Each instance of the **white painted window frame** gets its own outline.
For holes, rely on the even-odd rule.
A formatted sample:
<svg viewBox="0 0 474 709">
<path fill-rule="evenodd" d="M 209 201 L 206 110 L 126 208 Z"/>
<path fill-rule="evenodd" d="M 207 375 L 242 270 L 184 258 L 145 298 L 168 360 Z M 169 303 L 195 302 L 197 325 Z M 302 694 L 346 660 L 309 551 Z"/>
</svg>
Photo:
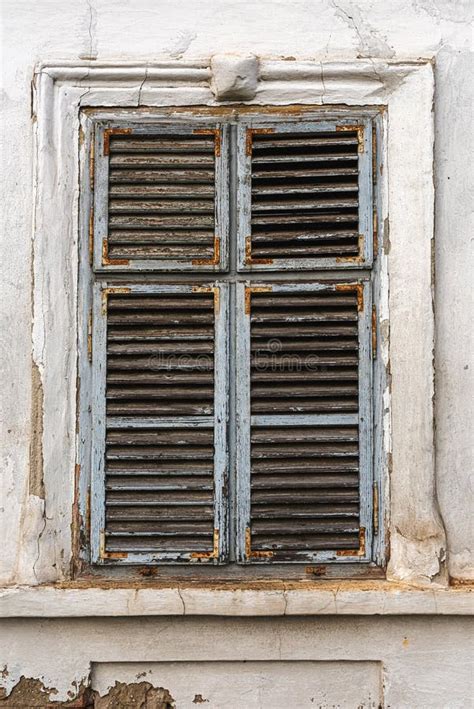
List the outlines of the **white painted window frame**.
<svg viewBox="0 0 474 709">
<path fill-rule="evenodd" d="M 262 61 L 256 97 L 247 104 L 257 106 L 297 104 L 312 105 L 385 106 L 384 165 L 388 166 L 378 183 L 380 202 L 379 222 L 380 294 L 378 320 L 380 363 L 390 371 L 389 382 L 382 393 L 383 409 L 379 413 L 382 424 L 383 452 L 379 461 L 385 482 L 382 497 L 390 502 L 384 522 L 390 530 L 389 579 L 429 585 L 439 577 L 445 539 L 436 499 L 433 441 L 433 359 L 432 252 L 434 197 L 432 176 L 433 132 L 433 72 L 430 62 L 395 63 L 362 60 L 348 63 Z M 122 108 L 218 105 L 210 88 L 211 72 L 206 63 L 193 65 L 178 61 L 144 66 L 135 64 L 49 65 L 37 68 L 34 81 L 36 160 L 35 171 L 33 359 L 40 373 L 44 396 L 42 440 L 47 513 L 37 548 L 45 571 L 41 582 L 69 578 L 72 558 L 75 496 L 87 496 L 77 457 L 82 428 L 76 424 L 78 388 L 86 384 L 77 380 L 78 334 L 83 325 L 78 309 L 79 166 L 85 152 L 80 130 L 80 113 L 98 107 Z"/>
</svg>

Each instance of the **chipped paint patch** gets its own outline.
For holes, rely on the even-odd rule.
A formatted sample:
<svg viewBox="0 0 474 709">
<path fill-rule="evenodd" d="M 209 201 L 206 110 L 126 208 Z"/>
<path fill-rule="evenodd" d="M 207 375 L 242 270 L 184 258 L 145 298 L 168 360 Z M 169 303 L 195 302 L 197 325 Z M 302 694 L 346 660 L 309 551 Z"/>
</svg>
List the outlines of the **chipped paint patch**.
<svg viewBox="0 0 474 709">
<path fill-rule="evenodd" d="M 11 692 L 7 694 L 5 689 L 0 688 L 0 707 L 11 708 L 16 707 L 26 709 L 37 707 L 47 708 L 66 707 L 70 709 L 93 709 L 97 706 L 94 702 L 93 694 L 90 689 L 83 684 L 80 685 L 75 695 L 69 699 L 64 701 L 55 700 L 54 696 L 58 694 L 58 689 L 45 687 L 42 681 L 36 678 L 27 678 L 22 676 L 16 685 L 12 688 Z"/>
<path fill-rule="evenodd" d="M 53 698 L 58 694 L 58 689 L 45 687 L 42 681 L 36 678 L 27 678 L 23 675 L 8 695 L 4 689 L 0 688 L 0 707 L 31 709 L 38 707 L 47 709 L 67 707 L 69 709 L 129 709 L 135 708 L 146 709 L 175 709 L 176 703 L 168 690 L 160 687 L 155 688 L 149 682 L 131 683 L 115 682 L 114 686 L 104 695 L 100 696 L 98 692 L 82 683 L 75 693 L 71 691 L 67 693 L 71 698 L 62 702 Z"/>
<path fill-rule="evenodd" d="M 156 688 L 152 686 L 149 682 L 145 682 L 128 684 L 120 682 L 116 682 L 106 695 L 100 697 L 95 692 L 93 709 L 117 709 L 120 707 L 136 707 L 142 709 L 175 709 L 176 703 L 168 690 L 160 687 Z"/>
<path fill-rule="evenodd" d="M 44 396 L 41 375 L 37 364 L 33 360 L 32 365 L 32 403 L 31 426 L 30 454 L 29 477 L 29 493 L 45 500 L 45 493 L 43 473 L 43 447 L 42 443 L 43 433 L 43 412 Z"/>
</svg>

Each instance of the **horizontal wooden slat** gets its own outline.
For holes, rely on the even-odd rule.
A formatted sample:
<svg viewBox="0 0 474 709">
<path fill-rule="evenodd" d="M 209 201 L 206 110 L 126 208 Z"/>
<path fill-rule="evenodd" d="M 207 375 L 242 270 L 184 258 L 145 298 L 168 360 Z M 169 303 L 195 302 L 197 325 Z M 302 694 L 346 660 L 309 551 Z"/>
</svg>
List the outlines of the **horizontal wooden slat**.
<svg viewBox="0 0 474 709">
<path fill-rule="evenodd" d="M 358 140 L 356 132 L 334 135 L 333 133 L 305 134 L 294 134 L 290 136 L 286 133 L 266 135 L 256 133 L 253 137 L 253 149 L 258 153 L 265 150 L 274 149 L 302 148 L 306 149 L 317 146 L 326 147 L 333 146 L 337 147 L 347 145 L 358 146 Z"/>
<path fill-rule="evenodd" d="M 316 519 L 322 519 L 338 517 L 351 517 L 358 518 L 359 514 L 358 497 L 356 493 L 352 499 L 342 504 L 340 499 L 339 504 L 336 497 L 335 501 L 328 500 L 326 504 L 293 504 L 275 505 L 255 504 L 252 513 L 253 518 L 256 523 L 264 519 L 275 520 L 284 519 L 290 521 L 297 519 L 306 519 L 310 521 Z"/>
<path fill-rule="evenodd" d="M 141 200 L 117 199 L 111 198 L 109 202 L 109 214 L 155 213 L 160 214 L 173 214 L 185 212 L 189 214 L 205 213 L 206 214 L 214 214 L 214 201 L 212 197 L 208 199 L 198 198 L 184 200 L 182 199 L 153 199 Z M 347 206 L 351 206 L 351 203 L 347 202 Z"/>
<path fill-rule="evenodd" d="M 332 531 L 327 534 L 303 534 L 292 536 L 260 535 L 253 540 L 253 549 L 257 551 L 260 550 L 266 550 L 279 549 L 289 551 L 305 550 L 309 551 L 345 549 L 358 549 L 359 545 L 358 534 L 338 533 L 336 536 Z"/>
<path fill-rule="evenodd" d="M 111 137 L 109 150 L 111 154 L 117 153 L 168 152 L 184 152 L 182 153 L 207 152 L 213 154 L 214 150 L 214 139 L 209 136 L 188 136 L 178 135 L 165 136 L 165 135 L 153 137 L 149 136 L 141 137 L 135 136 L 127 138 Z"/>
<path fill-rule="evenodd" d="M 178 152 L 161 154 L 153 153 L 142 154 L 140 150 L 133 154 L 123 154 L 115 153 L 110 156 L 110 167 L 116 169 L 121 167 L 130 168 L 143 168 L 147 169 L 152 168 L 163 167 L 167 169 L 175 167 L 182 169 L 187 168 L 191 169 L 195 167 L 199 168 L 203 167 L 213 166 L 214 162 L 214 155 L 212 152 L 208 154 L 192 152 L 188 154 Z"/>
<path fill-rule="evenodd" d="M 214 511 L 212 505 L 207 507 L 199 506 L 165 507 L 149 507 L 141 506 L 135 507 L 131 506 L 127 507 L 108 507 L 106 514 L 106 519 L 116 523 L 125 522 L 165 522 L 171 525 L 177 522 L 189 522 L 194 520 L 199 521 L 205 520 L 212 521 L 214 516 Z"/>
<path fill-rule="evenodd" d="M 212 533 L 206 538 L 194 536 L 180 536 L 169 538 L 160 537 L 156 538 L 137 535 L 130 537 L 125 536 L 119 537 L 106 537 L 106 549 L 110 552 L 148 553 L 159 552 L 179 552 L 183 553 L 194 552 L 207 552 L 212 553 Z"/>
<path fill-rule="evenodd" d="M 281 163 L 291 163 L 294 161 L 300 164 L 318 162 L 349 162 L 356 161 L 358 157 L 357 153 L 348 152 L 332 153 L 310 153 L 296 154 L 289 150 L 286 154 L 261 154 L 256 152 L 252 159 L 253 164 L 259 166 L 258 169 L 262 170 L 264 165 L 271 165 Z"/>
<path fill-rule="evenodd" d="M 154 227 L 152 230 L 139 230 L 109 229 L 109 246 L 116 244 L 125 244 L 137 246 L 157 246 L 162 245 L 164 240 L 169 247 L 175 245 L 190 246 L 196 249 L 196 244 L 202 247 L 213 246 L 214 238 L 214 232 L 211 230 L 201 230 L 197 229 L 187 230 L 182 228 L 174 231 L 169 229 L 165 231 Z"/>
<path fill-rule="evenodd" d="M 115 169 L 112 167 L 109 173 L 109 180 L 110 184 L 134 183 L 143 184 L 141 183 L 165 184 L 169 187 L 181 184 L 201 184 L 213 187 L 214 183 L 214 169 L 210 167 L 206 169 L 201 168 L 192 170 L 144 168 L 140 169 L 135 168 L 131 169 Z"/>
</svg>

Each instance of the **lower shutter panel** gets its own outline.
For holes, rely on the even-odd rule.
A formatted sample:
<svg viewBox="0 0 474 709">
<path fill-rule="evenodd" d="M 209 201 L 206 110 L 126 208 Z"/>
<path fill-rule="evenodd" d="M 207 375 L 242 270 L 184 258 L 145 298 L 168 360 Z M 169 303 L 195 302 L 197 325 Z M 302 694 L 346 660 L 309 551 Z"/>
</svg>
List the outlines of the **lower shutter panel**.
<svg viewBox="0 0 474 709">
<path fill-rule="evenodd" d="M 106 349 L 106 372 L 102 375 L 106 404 L 102 459 L 104 484 L 100 555 L 102 560 L 142 563 L 159 562 L 217 562 L 222 560 L 224 551 L 223 540 L 225 515 L 222 493 L 225 474 L 225 399 L 216 384 L 217 361 L 225 363 L 224 339 L 225 300 L 218 289 L 187 286 L 132 286 L 119 289 L 105 289 L 102 304 L 104 332 L 98 343 Z M 225 372 L 218 371 L 218 378 L 225 377 Z"/>
<path fill-rule="evenodd" d="M 243 562 L 284 562 L 359 558 L 365 554 L 367 511 L 362 509 L 361 498 L 370 474 L 366 440 L 368 421 L 361 421 L 360 391 L 366 384 L 368 373 L 366 351 L 368 332 L 365 322 L 363 288 L 361 284 L 322 285 L 318 284 L 282 285 L 247 287 L 245 298 L 250 360 L 248 379 L 250 422 L 247 432 L 250 459 L 247 472 L 249 501 Z"/>
</svg>

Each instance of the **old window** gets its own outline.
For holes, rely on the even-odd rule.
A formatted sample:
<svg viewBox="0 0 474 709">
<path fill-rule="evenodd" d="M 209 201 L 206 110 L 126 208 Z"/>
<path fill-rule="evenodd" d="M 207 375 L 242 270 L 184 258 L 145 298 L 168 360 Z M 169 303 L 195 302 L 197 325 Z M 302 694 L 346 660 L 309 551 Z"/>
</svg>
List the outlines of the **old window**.
<svg viewBox="0 0 474 709">
<path fill-rule="evenodd" d="M 375 117 L 363 113 L 321 119 L 293 120 L 277 115 L 237 114 L 224 118 L 104 120 L 94 124 L 92 143 L 91 275 L 90 364 L 93 372 L 91 538 L 92 562 L 102 564 L 258 564 L 379 561 L 372 544 L 378 531 L 378 484 L 374 476 L 372 368 L 377 342 L 373 328 L 374 275 L 373 232 L 375 201 L 373 197 Z"/>
</svg>

